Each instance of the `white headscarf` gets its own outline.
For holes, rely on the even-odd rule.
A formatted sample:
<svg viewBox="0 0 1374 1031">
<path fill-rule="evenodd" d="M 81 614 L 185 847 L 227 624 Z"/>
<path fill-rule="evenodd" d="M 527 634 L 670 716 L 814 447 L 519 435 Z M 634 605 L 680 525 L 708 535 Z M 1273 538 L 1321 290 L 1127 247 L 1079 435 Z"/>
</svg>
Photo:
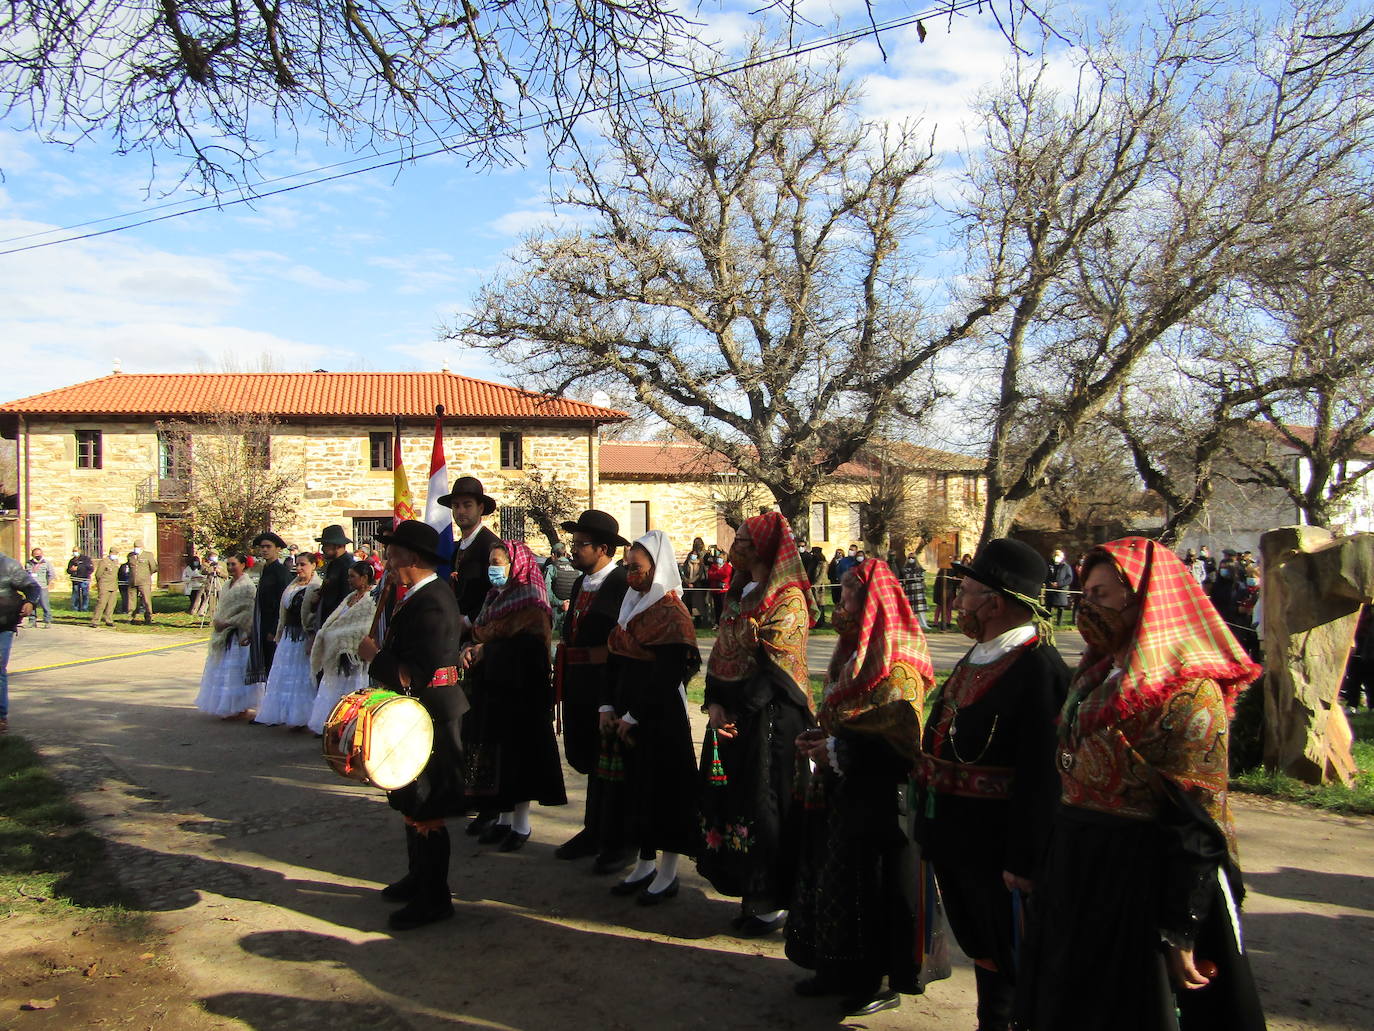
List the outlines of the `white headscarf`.
<svg viewBox="0 0 1374 1031">
<path fill-rule="evenodd" d="M 654 564 L 653 580 L 647 590 L 641 593 L 632 589 L 627 590 L 622 601 L 618 622 L 623 628 L 636 616 L 658 602 L 671 591 L 681 591 L 682 582 L 670 540 L 663 531 L 651 530 L 633 543 L 648 552 Z"/>
</svg>

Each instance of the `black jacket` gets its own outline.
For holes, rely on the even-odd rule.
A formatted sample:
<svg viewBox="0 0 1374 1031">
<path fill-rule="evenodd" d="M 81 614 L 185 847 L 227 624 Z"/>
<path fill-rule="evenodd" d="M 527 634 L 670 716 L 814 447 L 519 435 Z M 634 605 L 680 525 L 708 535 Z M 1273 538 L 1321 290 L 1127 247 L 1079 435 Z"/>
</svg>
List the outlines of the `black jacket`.
<svg viewBox="0 0 1374 1031">
<path fill-rule="evenodd" d="M 326 563 L 323 573 L 323 585 L 320 590 L 317 626 L 322 626 L 327 618 L 352 591 L 347 576 L 356 561 L 351 553 L 345 551 Z"/>
<path fill-rule="evenodd" d="M 460 683 L 429 687 L 436 670 L 458 665 L 460 655 L 457 606 L 452 593 L 437 579 L 408 594 L 403 603 L 394 610 L 379 652 L 370 665 L 371 678 L 391 690 L 418 698 L 434 721 L 434 750 L 427 766 L 415 784 L 389 793 L 389 804 L 414 819 L 431 819 L 463 814 L 466 807 L 462 781 L 460 725 L 468 703 Z"/>
<path fill-rule="evenodd" d="M 455 551 L 454 578 L 452 584 L 460 612 L 471 620 L 475 620 L 492 585 L 488 576 L 490 551 L 501 543 L 500 538 L 488 528 L 483 525 L 467 549 Z"/>
</svg>

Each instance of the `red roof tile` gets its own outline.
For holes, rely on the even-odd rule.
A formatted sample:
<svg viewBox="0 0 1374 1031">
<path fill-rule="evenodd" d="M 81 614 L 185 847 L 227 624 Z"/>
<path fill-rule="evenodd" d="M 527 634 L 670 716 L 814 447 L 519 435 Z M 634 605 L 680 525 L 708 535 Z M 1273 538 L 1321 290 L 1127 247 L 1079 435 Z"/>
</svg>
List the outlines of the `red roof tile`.
<svg viewBox="0 0 1374 1031">
<path fill-rule="evenodd" d="M 570 421 L 617 422 L 627 418 L 624 412 L 572 400 L 543 395 L 508 386 L 449 373 L 350 372 L 346 373 L 273 373 L 115 374 L 0 405 L 0 413 L 27 415 L 189 415 L 217 411 L 256 412 L 278 417 L 432 417 L 436 403 L 445 405 L 445 417 L 460 420 Z"/>
<path fill-rule="evenodd" d="M 676 442 L 629 442 L 603 441 L 600 447 L 600 475 L 606 477 L 703 478 L 708 475 L 733 471 L 727 459 L 695 444 Z M 983 461 L 970 456 L 901 442 L 888 442 L 885 446 L 891 449 L 891 460 L 908 470 L 979 472 L 983 467 Z M 833 475 L 842 478 L 875 476 L 877 471 L 868 459 L 856 459 L 841 465 Z"/>
</svg>

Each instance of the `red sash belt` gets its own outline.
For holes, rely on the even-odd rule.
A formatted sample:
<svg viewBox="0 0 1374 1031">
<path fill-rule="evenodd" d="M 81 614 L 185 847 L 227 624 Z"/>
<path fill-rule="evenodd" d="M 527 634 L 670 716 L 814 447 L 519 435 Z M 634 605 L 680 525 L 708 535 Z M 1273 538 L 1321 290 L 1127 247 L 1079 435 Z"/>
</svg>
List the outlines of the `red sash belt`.
<svg viewBox="0 0 1374 1031">
<path fill-rule="evenodd" d="M 917 764 L 917 779 L 929 790 L 938 794 L 993 800 L 1009 799 L 1014 780 L 1015 768 L 957 763 L 923 754 Z"/>
<path fill-rule="evenodd" d="M 450 686 L 461 682 L 461 672 L 455 665 L 436 669 L 428 685 L 430 687 Z"/>
</svg>

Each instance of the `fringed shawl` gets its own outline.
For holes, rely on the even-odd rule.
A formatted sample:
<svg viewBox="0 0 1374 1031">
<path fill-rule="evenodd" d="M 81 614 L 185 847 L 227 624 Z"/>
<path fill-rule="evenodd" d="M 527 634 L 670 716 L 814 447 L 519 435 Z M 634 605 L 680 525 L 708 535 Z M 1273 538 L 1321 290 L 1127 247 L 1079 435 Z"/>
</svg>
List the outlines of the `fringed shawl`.
<svg viewBox="0 0 1374 1031">
<path fill-rule="evenodd" d="M 217 656 L 225 649 L 229 635 L 241 636 L 251 631 L 255 609 L 256 586 L 245 572 L 235 581 L 224 586 L 220 592 L 214 619 L 215 623 L 224 624 L 225 628 L 215 630 L 210 643 L 210 654 Z"/>
<path fill-rule="evenodd" d="M 316 634 L 310 657 L 311 669 L 316 675 L 337 669 L 339 659 L 343 658 L 354 664 L 361 663 L 355 651 L 370 628 L 376 609 L 376 602 L 366 591 L 360 600 L 349 606 L 347 599 L 336 607 Z"/>
<path fill-rule="evenodd" d="M 617 624 L 612 630 L 606 645 L 611 653 L 638 660 L 653 659 L 649 647 L 676 644 L 684 644 L 696 649 L 696 636 L 692 618 L 676 593 L 669 592 L 649 607 L 637 613 L 625 625 Z M 699 666 L 699 656 L 695 664 Z"/>
</svg>

